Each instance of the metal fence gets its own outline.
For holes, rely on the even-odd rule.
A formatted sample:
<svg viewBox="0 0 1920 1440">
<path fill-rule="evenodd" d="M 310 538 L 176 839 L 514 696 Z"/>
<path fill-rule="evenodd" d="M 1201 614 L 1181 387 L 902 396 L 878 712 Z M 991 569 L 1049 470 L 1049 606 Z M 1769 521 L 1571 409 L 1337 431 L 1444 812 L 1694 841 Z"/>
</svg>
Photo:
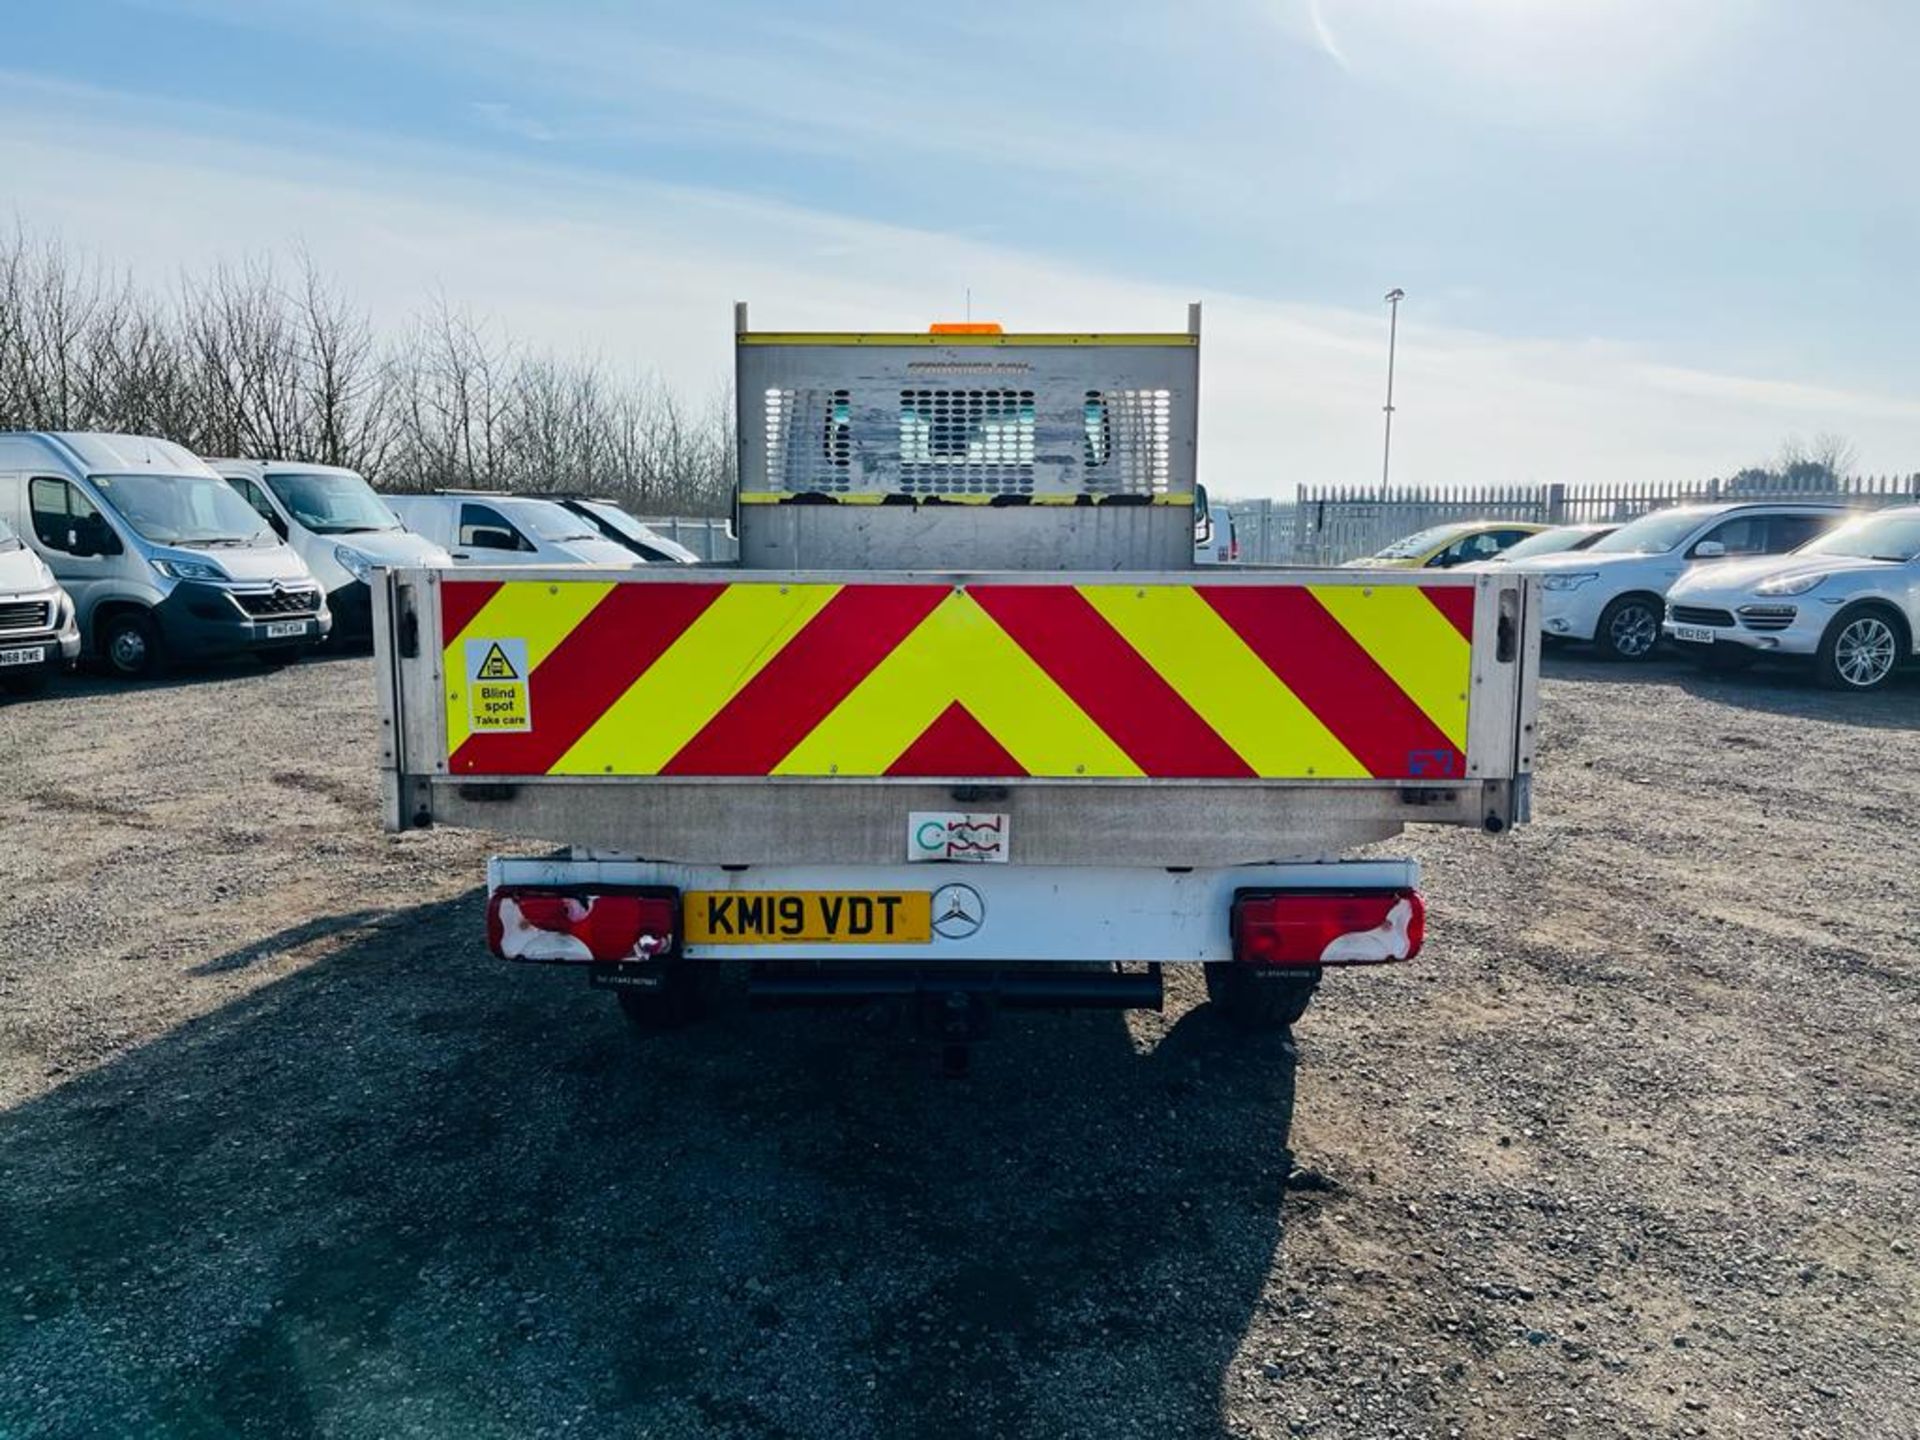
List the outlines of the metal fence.
<svg viewBox="0 0 1920 1440">
<path fill-rule="evenodd" d="M 1295 507 L 1294 503 L 1263 499 L 1224 499 L 1214 503 L 1230 512 L 1234 537 L 1239 544 L 1239 561 L 1248 564 L 1286 564 L 1292 560 L 1295 541 Z"/>
<path fill-rule="evenodd" d="M 1291 545 L 1284 562 L 1325 565 L 1373 554 L 1398 539 L 1434 525 L 1466 520 L 1499 519 L 1543 523 L 1622 522 L 1671 505 L 1733 500 L 1836 501 L 1865 506 L 1920 502 L 1920 474 L 1900 476 L 1849 476 L 1832 483 L 1796 484 L 1775 478 L 1761 483 L 1744 477 L 1731 481 L 1717 479 L 1669 485 L 1565 484 L 1393 488 L 1384 493 L 1368 487 L 1303 487 L 1293 508 Z"/>
<path fill-rule="evenodd" d="M 663 536 L 687 548 L 705 562 L 732 562 L 738 558 L 738 542 L 725 518 L 710 517 L 636 517 Z"/>
</svg>

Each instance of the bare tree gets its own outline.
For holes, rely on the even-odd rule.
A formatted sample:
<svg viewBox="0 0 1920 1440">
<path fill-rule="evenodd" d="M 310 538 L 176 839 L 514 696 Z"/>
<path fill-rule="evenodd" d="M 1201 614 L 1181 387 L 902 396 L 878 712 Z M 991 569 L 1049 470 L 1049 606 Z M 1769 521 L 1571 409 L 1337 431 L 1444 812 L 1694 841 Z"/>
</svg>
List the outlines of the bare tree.
<svg viewBox="0 0 1920 1440">
<path fill-rule="evenodd" d="M 511 353 L 476 322 L 440 297 L 401 342 L 396 379 L 399 412 L 392 461 L 395 483 L 404 488 L 468 487 L 500 489 L 504 423 L 510 395 L 506 383 Z"/>
<path fill-rule="evenodd" d="M 1848 438 L 1831 431 L 1816 434 L 1808 450 L 1807 458 L 1837 480 L 1853 473 L 1857 460 L 1857 448 Z"/>
<path fill-rule="evenodd" d="M 723 392 L 691 405 L 649 373 L 619 373 L 597 359 L 530 354 L 441 295 L 398 330 L 384 332 L 301 252 L 290 285 L 270 257 L 260 257 L 184 276 L 170 295 L 157 294 L 52 241 L 37 240 L 22 228 L 0 239 L 0 427 L 102 429 L 161 435 L 203 454 L 232 454 L 344 464 L 393 489 L 462 487 L 597 492 L 651 513 L 720 513 L 728 501 L 734 465 L 731 407 Z"/>
<path fill-rule="evenodd" d="M 0 372 L 0 402 L 27 424 L 49 428 L 70 428 L 84 419 L 87 385 L 83 371 L 88 333 L 99 317 L 110 287 L 98 265 L 75 259 L 55 243 L 35 240 L 19 228 L 7 250 L 0 295 L 6 314 L 0 321 Z"/>
<path fill-rule="evenodd" d="M 302 334 L 303 367 L 302 388 L 306 411 L 303 459 L 377 473 L 390 445 L 388 361 L 379 351 L 370 317 L 340 296 L 303 251 L 301 286 L 296 299 Z"/>
</svg>

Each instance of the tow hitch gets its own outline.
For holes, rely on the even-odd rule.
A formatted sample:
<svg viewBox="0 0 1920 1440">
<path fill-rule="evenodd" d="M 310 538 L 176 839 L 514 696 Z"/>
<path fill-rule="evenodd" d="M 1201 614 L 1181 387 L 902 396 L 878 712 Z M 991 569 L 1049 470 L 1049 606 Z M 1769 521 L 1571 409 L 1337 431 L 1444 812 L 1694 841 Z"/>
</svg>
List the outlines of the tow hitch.
<svg viewBox="0 0 1920 1440">
<path fill-rule="evenodd" d="M 1162 967 L 1156 963 L 1132 971 L 1112 967 L 1081 969 L 1059 964 L 1012 967 L 951 964 L 914 970 L 854 965 L 771 965 L 756 967 L 748 982 L 749 1001 L 756 1009 L 807 1006 L 863 1006 L 894 1023 L 910 1014 L 916 1037 L 940 1046 L 942 1071 L 950 1075 L 965 1074 L 971 1045 L 988 1037 L 999 1009 L 1095 1008 L 1160 1010 L 1163 999 Z"/>
</svg>

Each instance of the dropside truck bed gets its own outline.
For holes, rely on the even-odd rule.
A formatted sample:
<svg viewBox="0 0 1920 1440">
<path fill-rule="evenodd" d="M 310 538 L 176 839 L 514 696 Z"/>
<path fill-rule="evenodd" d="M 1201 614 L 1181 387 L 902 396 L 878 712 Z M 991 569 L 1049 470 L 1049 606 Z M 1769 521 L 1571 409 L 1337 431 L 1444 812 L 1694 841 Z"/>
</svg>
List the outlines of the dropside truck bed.
<svg viewBox="0 0 1920 1440">
<path fill-rule="evenodd" d="M 1246 1024 L 1291 1023 L 1327 968 L 1405 960 L 1419 951 L 1426 917 L 1411 862 L 1347 856 L 1418 821 L 1502 831 L 1526 818 L 1538 645 L 1528 581 L 1494 574 L 1194 567 L 1199 315 L 1174 334 L 1001 335 L 995 326 L 923 335 L 757 334 L 736 314 L 739 566 L 610 571 L 489 566 L 387 573 L 375 590 L 388 825 L 467 824 L 564 846 L 559 854 L 494 860 L 489 877 L 488 943 L 500 957 L 580 968 L 644 1025 L 679 1023 L 710 1003 L 725 972 L 761 1003 L 868 1003 L 904 1007 L 945 1040 L 969 1039 L 1001 1004 L 1159 1005 L 1164 965 L 1203 965 L 1212 998 Z"/>
<path fill-rule="evenodd" d="M 977 1030 L 994 1003 L 1158 1004 L 1164 964 L 1199 964 L 1248 1018 L 1294 1015 L 1323 967 L 1408 958 L 1418 931 L 1372 945 L 1331 941 L 1382 928 L 1396 903 L 1420 904 L 1410 861 L 1341 858 L 1412 823 L 1470 825 L 1495 833 L 1526 818 L 1537 645 L 1521 578 L 1289 571 L 1130 576 L 642 570 L 620 575 L 507 569 L 394 572 L 377 592 L 388 825 L 465 824 L 561 844 L 562 855 L 496 859 L 489 873 L 495 951 L 517 960 L 577 964 L 654 1024 L 693 1013 L 704 968 L 744 961 L 750 996 L 783 1003 L 912 998 L 936 1033 Z M 1288 896 L 1300 914 L 1268 925 L 1284 942 L 1267 963 L 1248 961 L 1246 912 Z"/>
</svg>

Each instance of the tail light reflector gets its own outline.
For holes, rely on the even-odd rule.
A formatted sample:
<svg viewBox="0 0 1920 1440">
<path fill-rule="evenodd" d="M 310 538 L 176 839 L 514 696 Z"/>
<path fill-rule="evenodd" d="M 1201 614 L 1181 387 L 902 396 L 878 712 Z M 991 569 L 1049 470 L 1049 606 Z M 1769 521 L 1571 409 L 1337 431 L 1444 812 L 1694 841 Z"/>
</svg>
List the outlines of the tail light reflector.
<svg viewBox="0 0 1920 1440">
<path fill-rule="evenodd" d="M 1332 893 L 1299 892 L 1240 895 L 1234 902 L 1231 924 L 1235 961 L 1251 966 L 1304 966 L 1381 963 L 1408 960 L 1419 952 L 1424 936 L 1425 904 L 1416 890 Z"/>
<path fill-rule="evenodd" d="M 677 942 L 680 906 L 676 895 L 625 893 L 589 893 L 531 888 L 502 888 L 490 894 L 487 912 L 488 945 L 495 955 L 512 960 L 590 963 L 647 960 L 671 951 Z"/>
</svg>

